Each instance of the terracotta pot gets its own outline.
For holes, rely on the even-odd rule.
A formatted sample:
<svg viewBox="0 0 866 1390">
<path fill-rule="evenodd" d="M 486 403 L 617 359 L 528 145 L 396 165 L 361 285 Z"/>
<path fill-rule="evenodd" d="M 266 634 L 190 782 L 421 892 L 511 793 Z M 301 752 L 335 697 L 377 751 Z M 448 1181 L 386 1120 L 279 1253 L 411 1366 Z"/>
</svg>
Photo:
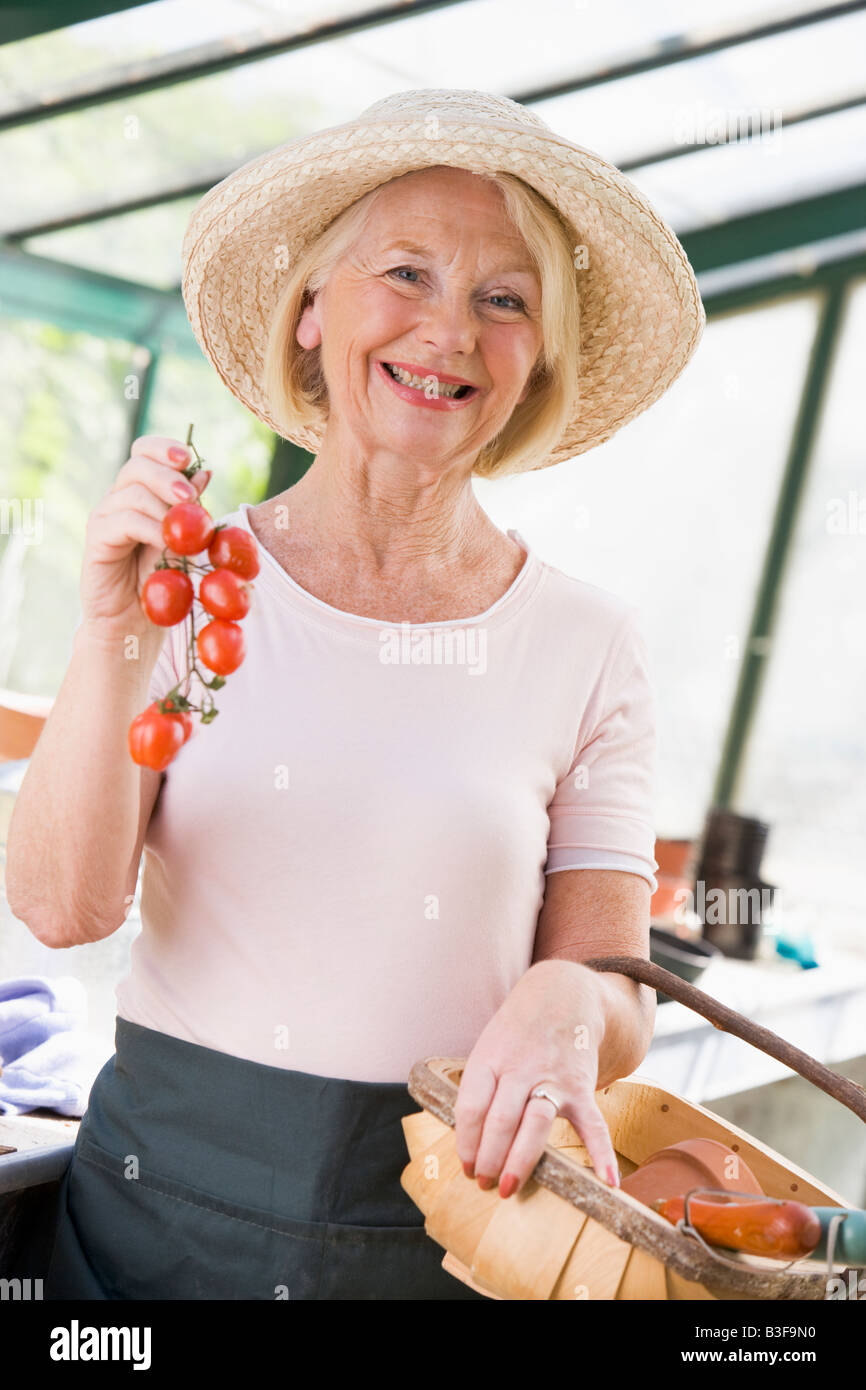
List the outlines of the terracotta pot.
<svg viewBox="0 0 866 1390">
<path fill-rule="evenodd" d="M 653 1206 L 657 1200 L 680 1196 L 694 1188 L 750 1193 L 763 1196 L 763 1190 L 753 1172 L 741 1157 L 725 1145 L 712 1139 L 696 1138 L 677 1142 L 648 1156 L 633 1173 L 621 1181 L 621 1189 L 648 1206 Z"/>
<path fill-rule="evenodd" d="M 657 839 L 655 843 L 654 855 L 659 867 L 659 876 L 678 878 L 688 878 L 690 873 L 690 861 L 694 847 L 694 841 L 689 839 Z"/>
</svg>

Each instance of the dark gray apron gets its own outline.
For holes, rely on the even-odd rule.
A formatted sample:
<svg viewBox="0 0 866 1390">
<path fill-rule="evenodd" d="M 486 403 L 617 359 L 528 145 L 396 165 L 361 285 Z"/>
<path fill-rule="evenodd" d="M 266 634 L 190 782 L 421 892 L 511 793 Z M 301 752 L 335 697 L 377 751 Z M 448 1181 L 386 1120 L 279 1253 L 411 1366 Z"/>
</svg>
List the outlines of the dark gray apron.
<svg viewBox="0 0 866 1390">
<path fill-rule="evenodd" d="M 252 1300 L 483 1299 L 440 1267 L 444 1251 L 424 1231 L 422 1214 L 399 1185 L 400 1172 L 409 1162 L 400 1117 L 418 1109 L 404 1084 L 360 1082 L 256 1064 L 116 1018 L 116 1052 L 97 1076 L 60 1192 L 56 1237 L 43 1291 L 48 1299 L 248 1299 Z"/>
</svg>

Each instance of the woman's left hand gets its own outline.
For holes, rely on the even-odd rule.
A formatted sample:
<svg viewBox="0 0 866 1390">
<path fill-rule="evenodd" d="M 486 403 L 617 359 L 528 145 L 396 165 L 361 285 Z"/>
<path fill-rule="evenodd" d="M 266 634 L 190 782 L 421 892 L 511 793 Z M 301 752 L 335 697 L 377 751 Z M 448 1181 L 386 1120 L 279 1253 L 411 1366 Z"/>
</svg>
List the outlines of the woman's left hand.
<svg viewBox="0 0 866 1390">
<path fill-rule="evenodd" d="M 601 1043 L 605 1028 L 604 981 L 593 970 L 576 962 L 550 958 L 533 965 L 517 983 L 479 1037 L 466 1062 L 455 1103 L 456 1148 L 468 1177 L 476 1176 L 482 1188 L 491 1188 L 497 1180 L 503 1198 L 522 1188 L 543 1153 L 555 1117 L 547 1100 L 529 1097 L 533 1088 L 544 1083 L 561 1102 L 559 1114 L 571 1122 L 588 1150 L 596 1174 L 613 1186 L 620 1183 L 616 1158 L 607 1125 L 595 1099 Z"/>
</svg>

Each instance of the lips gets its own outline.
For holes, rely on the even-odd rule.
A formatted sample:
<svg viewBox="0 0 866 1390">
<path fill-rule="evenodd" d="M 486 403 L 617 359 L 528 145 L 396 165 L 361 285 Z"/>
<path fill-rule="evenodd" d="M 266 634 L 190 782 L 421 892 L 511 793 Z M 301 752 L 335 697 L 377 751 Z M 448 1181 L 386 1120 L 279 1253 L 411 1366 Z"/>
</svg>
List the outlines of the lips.
<svg viewBox="0 0 866 1390">
<path fill-rule="evenodd" d="M 394 363 L 378 360 L 374 364 L 377 373 L 395 395 L 413 405 L 435 410 L 458 410 L 467 406 L 480 394 L 479 388 L 464 380 L 428 370 L 415 364 Z"/>
</svg>

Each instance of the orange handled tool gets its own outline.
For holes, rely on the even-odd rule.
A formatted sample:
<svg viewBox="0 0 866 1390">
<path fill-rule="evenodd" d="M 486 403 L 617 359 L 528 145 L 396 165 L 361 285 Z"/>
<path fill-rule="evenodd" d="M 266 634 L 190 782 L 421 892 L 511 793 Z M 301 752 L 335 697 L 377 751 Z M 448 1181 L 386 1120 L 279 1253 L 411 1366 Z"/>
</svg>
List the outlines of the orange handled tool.
<svg viewBox="0 0 866 1390">
<path fill-rule="evenodd" d="M 866 1266 L 866 1211 L 810 1206 L 793 1201 L 707 1194 L 694 1194 L 688 1198 L 688 1216 L 690 1225 L 708 1243 L 744 1253 L 778 1259 L 794 1260 L 809 1256 L 822 1257 L 826 1254 L 826 1237 L 831 1218 L 846 1215 L 837 1234 L 837 1255 L 852 1265 Z M 660 1214 L 675 1224 L 685 1218 L 685 1196 L 658 1198 L 653 1205 Z"/>
</svg>

